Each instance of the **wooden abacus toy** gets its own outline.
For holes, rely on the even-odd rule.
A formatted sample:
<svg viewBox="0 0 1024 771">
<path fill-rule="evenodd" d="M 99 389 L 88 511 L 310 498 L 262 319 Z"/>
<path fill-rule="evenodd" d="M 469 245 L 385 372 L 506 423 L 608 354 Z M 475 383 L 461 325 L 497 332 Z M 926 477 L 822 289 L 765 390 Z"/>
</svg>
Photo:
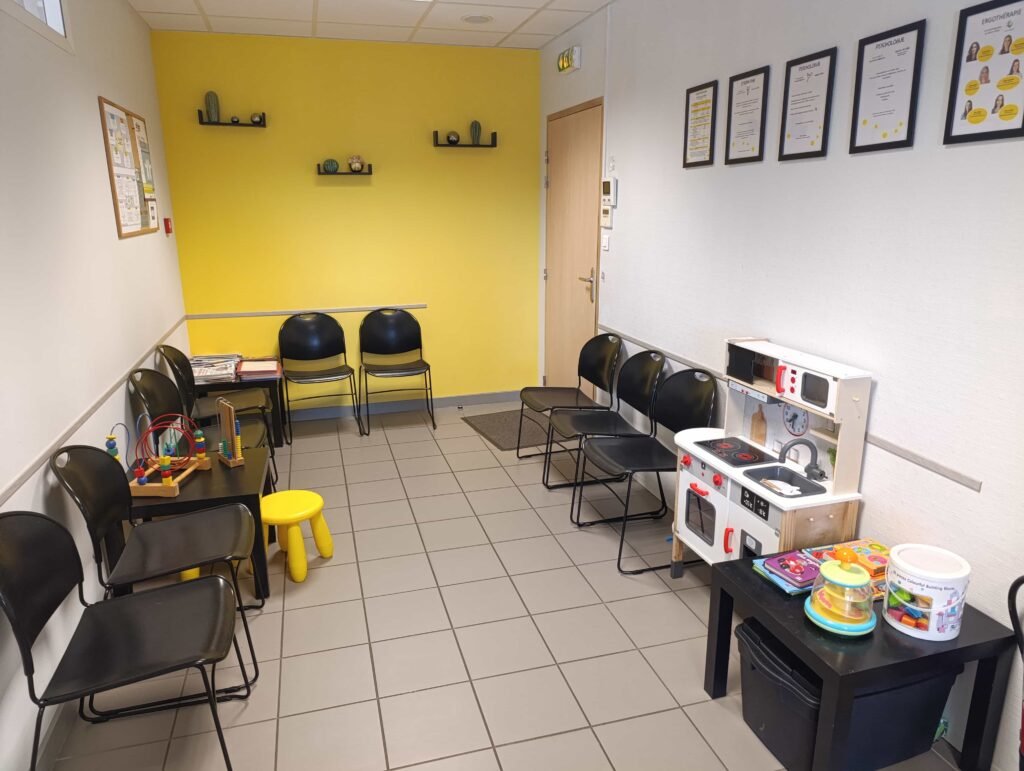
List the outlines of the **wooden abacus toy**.
<svg viewBox="0 0 1024 771">
<path fill-rule="evenodd" d="M 180 486 L 195 470 L 211 470 L 212 464 L 206 452 L 205 434 L 189 417 L 178 414 L 166 414 L 152 421 L 145 431 L 140 434 L 136 444 L 135 461 L 132 465 L 134 478 L 129 484 L 131 495 L 135 497 L 176 497 L 180 492 Z M 153 440 L 169 430 L 180 437 L 178 443 L 168 442 L 162 452 L 158 452 Z M 183 439 L 189 447 L 185 455 L 177 455 L 178 447 Z M 150 477 L 155 476 L 159 471 L 160 483 L 151 482 Z"/>
<path fill-rule="evenodd" d="M 236 417 L 234 405 L 222 397 L 217 399 L 218 417 L 220 432 L 220 451 L 218 455 L 219 460 L 230 468 L 234 468 L 245 464 L 241 436 L 241 423 Z"/>
</svg>

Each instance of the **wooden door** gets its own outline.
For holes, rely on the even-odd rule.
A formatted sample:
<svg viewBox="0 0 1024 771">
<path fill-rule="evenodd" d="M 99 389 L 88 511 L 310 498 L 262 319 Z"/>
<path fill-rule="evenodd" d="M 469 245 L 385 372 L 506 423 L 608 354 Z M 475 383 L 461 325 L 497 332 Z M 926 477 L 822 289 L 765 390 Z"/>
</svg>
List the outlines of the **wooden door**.
<svg viewBox="0 0 1024 771">
<path fill-rule="evenodd" d="M 599 100 L 549 116 L 547 135 L 548 158 L 547 173 L 545 321 L 545 383 L 550 386 L 576 385 L 579 350 L 596 333 L 599 283 L 599 224 L 602 157 L 603 107 Z"/>
</svg>

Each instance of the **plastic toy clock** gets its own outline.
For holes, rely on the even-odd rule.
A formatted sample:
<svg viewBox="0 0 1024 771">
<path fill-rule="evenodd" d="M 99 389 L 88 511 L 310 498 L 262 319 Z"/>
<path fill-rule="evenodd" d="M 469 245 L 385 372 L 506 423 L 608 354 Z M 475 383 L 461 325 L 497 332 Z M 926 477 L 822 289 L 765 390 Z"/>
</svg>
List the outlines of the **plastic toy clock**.
<svg viewBox="0 0 1024 771">
<path fill-rule="evenodd" d="M 792 405 L 787 404 L 784 408 L 783 415 L 783 421 L 786 428 L 789 433 L 795 436 L 801 436 L 807 432 L 809 425 L 809 417 L 808 412 Z"/>
</svg>

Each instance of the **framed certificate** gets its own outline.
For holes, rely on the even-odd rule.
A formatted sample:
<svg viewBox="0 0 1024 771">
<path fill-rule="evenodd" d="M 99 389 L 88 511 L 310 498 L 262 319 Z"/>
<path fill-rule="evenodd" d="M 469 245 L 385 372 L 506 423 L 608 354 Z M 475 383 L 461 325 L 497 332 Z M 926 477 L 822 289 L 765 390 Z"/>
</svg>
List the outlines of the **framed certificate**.
<svg viewBox="0 0 1024 771">
<path fill-rule="evenodd" d="M 766 66 L 759 69 L 733 76 L 729 80 L 726 145 L 725 150 L 725 164 L 733 164 L 762 161 L 764 157 L 764 141 L 767 113 L 767 102 L 770 67 Z"/>
<path fill-rule="evenodd" d="M 714 164 L 717 94 L 718 80 L 690 88 L 686 92 L 686 105 L 683 168 L 690 168 L 710 165 Z"/>
<path fill-rule="evenodd" d="M 831 106 L 837 48 L 833 48 L 790 61 L 786 66 L 785 86 L 779 148 L 779 161 L 820 157 L 827 155 Z"/>
<path fill-rule="evenodd" d="M 909 147 L 913 146 L 918 93 L 926 22 L 922 21 L 859 40 L 850 142 L 850 153 Z"/>
<path fill-rule="evenodd" d="M 1024 86 L 1022 82 L 1022 66 L 1024 62 L 1024 0 L 996 0 L 964 9 L 960 13 L 944 136 L 945 144 L 1024 136 Z"/>
</svg>

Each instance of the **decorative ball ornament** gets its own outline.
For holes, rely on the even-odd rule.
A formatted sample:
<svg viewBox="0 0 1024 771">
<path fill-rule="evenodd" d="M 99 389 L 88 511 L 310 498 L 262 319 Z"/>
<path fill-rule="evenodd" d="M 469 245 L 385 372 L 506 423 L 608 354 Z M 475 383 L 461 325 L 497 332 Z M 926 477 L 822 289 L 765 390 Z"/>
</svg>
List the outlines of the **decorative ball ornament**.
<svg viewBox="0 0 1024 771">
<path fill-rule="evenodd" d="M 232 116 L 229 121 L 233 124 L 239 124 L 240 122 L 240 118 L 236 115 L 237 116 Z"/>
<path fill-rule="evenodd" d="M 446 140 L 449 145 L 458 145 L 460 141 L 460 136 L 458 132 L 454 131 L 449 131 L 446 136 Z"/>
<path fill-rule="evenodd" d="M 350 170 L 355 173 L 359 173 L 362 172 L 364 163 L 360 155 L 354 155 L 349 157 L 347 163 Z"/>
<path fill-rule="evenodd" d="M 253 113 L 250 117 L 251 123 L 255 125 L 260 125 L 263 121 L 263 117 L 261 113 Z"/>
<path fill-rule="evenodd" d="M 328 158 L 323 161 L 322 166 L 324 172 L 328 174 L 334 174 L 338 172 L 339 168 L 339 163 L 336 159 Z"/>
</svg>

